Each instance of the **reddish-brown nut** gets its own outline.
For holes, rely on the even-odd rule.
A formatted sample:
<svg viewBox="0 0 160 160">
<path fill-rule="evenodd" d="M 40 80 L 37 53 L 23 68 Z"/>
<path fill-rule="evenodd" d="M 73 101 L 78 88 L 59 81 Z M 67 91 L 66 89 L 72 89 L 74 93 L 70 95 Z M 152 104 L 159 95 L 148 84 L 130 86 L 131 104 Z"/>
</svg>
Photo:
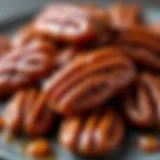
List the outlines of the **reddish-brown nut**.
<svg viewBox="0 0 160 160">
<path fill-rule="evenodd" d="M 12 45 L 11 47 L 11 42 L 8 40 L 10 39 L 8 39 L 2 35 L 0 35 L 0 56 L 5 55 L 5 53 L 7 53 L 10 49 L 11 51 Z"/>
<path fill-rule="evenodd" d="M 0 116 L 0 128 L 1 130 L 4 126 L 4 120 L 2 116 Z"/>
<path fill-rule="evenodd" d="M 49 43 L 51 44 L 49 45 L 53 45 L 53 49 L 55 46 L 52 39 L 45 35 L 39 32 L 39 33 L 36 32 L 33 27 L 33 24 L 27 24 L 21 27 L 20 28 L 13 37 L 12 40 L 12 44 L 13 48 L 16 48 L 24 46 L 30 44 L 28 43 L 32 43 L 32 41 L 38 41 L 36 40 L 43 41 Z"/>
<path fill-rule="evenodd" d="M 49 129 L 50 130 L 55 118 L 54 114 L 47 108 L 46 103 L 46 96 L 40 93 L 35 89 L 31 89 L 29 90 L 22 90 L 16 93 L 6 106 L 3 116 L 4 118 L 4 127 L 10 131 L 14 133 L 22 133 L 22 132 L 30 136 L 40 136 L 48 133 Z"/>
<path fill-rule="evenodd" d="M 146 152 L 155 152 L 159 150 L 160 148 L 160 140 L 156 137 L 152 135 L 141 135 L 143 136 L 139 136 L 137 140 L 137 147 L 141 149 Z"/>
<path fill-rule="evenodd" d="M 51 152 L 51 148 L 48 141 L 43 139 L 40 139 L 36 140 L 28 144 L 26 150 L 27 154 L 33 157 L 42 157 L 46 156 Z"/>
<path fill-rule="evenodd" d="M 90 110 L 98 105 L 103 103 L 103 102 L 108 100 L 118 93 L 124 88 L 128 86 L 133 80 L 135 76 L 135 72 L 134 67 L 131 62 L 122 55 L 117 49 L 111 48 L 103 48 L 96 50 L 79 56 L 51 77 L 44 86 L 44 92 L 48 93 L 48 103 L 51 108 L 55 111 L 64 114 L 71 114 L 80 113 L 86 110 Z"/>
<path fill-rule="evenodd" d="M 136 25 L 138 26 L 134 26 L 127 29 L 118 36 L 117 40 L 120 47 L 124 52 L 125 54 L 142 67 L 146 67 L 151 68 L 156 70 L 160 70 L 160 47 L 159 43 L 160 39 L 160 34 L 154 34 L 156 33 L 150 30 L 149 27 L 144 26 L 140 26 Z"/>
<path fill-rule="evenodd" d="M 13 93 L 16 90 L 30 84 L 38 81 L 46 75 L 47 75 L 50 70 L 52 69 L 54 58 L 53 53 L 54 55 L 54 50 L 52 46 L 50 43 L 38 40 L 34 41 L 33 41 L 27 45 L 13 50 L 9 53 L 0 58 L 0 95 L 4 95 Z"/>
<path fill-rule="evenodd" d="M 134 125 L 141 128 L 151 128 L 156 126 L 160 127 L 160 78 L 157 76 L 147 73 L 143 73 L 139 78 L 136 83 L 129 89 L 124 93 L 124 98 L 122 103 L 124 103 L 124 111 L 126 116 L 129 121 L 130 122 Z"/>
<path fill-rule="evenodd" d="M 80 154 L 84 155 L 101 156 L 111 152 L 119 147 L 123 139 L 125 134 L 125 130 L 124 123 L 121 117 L 114 110 L 106 109 L 107 110 L 96 111 L 85 117 L 75 117 L 69 118 L 63 121 L 60 129 L 59 138 L 60 144 L 69 150 L 80 153 Z"/>
<path fill-rule="evenodd" d="M 74 43 L 75 44 L 83 43 L 94 40 L 100 35 L 103 33 L 106 28 L 105 17 L 105 12 L 103 12 L 103 10 L 98 9 L 94 6 L 93 5 L 91 6 L 87 5 L 85 6 L 81 5 L 69 4 L 62 4 L 58 3 L 60 4 L 52 4 L 45 8 L 43 12 L 35 19 L 34 25 L 34 29 L 38 32 L 45 34 L 61 42 Z"/>
<path fill-rule="evenodd" d="M 111 26 L 115 29 L 119 31 L 119 30 L 123 30 L 136 24 L 138 24 L 142 23 L 142 19 L 141 10 L 139 6 L 134 4 L 129 4 L 120 3 L 112 5 L 108 12 L 110 20 Z"/>
</svg>

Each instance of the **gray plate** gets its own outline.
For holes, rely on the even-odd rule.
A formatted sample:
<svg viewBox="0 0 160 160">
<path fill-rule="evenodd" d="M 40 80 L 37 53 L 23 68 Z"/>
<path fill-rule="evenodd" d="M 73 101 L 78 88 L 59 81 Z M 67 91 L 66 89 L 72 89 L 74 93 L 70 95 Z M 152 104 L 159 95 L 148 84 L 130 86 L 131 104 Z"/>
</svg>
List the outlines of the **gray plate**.
<svg viewBox="0 0 160 160">
<path fill-rule="evenodd" d="M 137 131 L 133 129 L 128 129 L 130 130 L 126 139 L 121 149 L 113 153 L 113 154 L 103 158 L 101 159 L 112 160 L 160 160 L 160 153 L 149 154 L 145 154 L 135 148 L 133 144 L 135 137 L 141 131 Z M 13 160 L 22 160 L 20 159 L 26 160 L 30 160 L 31 158 L 20 154 L 20 148 L 21 140 L 17 140 L 17 141 L 10 144 L 7 144 L 2 137 L 1 135 L 0 138 L 0 156 L 6 158 L 4 159 Z M 19 25 L 24 23 L 28 21 L 28 19 L 30 19 L 32 14 L 28 13 L 30 14 L 23 15 L 25 14 L 19 16 L 19 18 L 10 19 L 10 20 L 5 23 L 0 23 L 0 31 L 3 33 L 8 34 L 10 35 Z M 56 142 L 55 140 L 52 140 L 53 144 L 53 148 L 56 152 L 57 158 L 55 159 L 62 160 L 71 160 L 90 159 L 96 159 L 94 158 L 84 157 L 80 157 L 73 155 L 70 153 L 61 148 L 60 147 Z M 146 14 L 149 20 L 152 21 L 158 20 L 160 23 L 160 11 L 157 9 L 146 9 Z M 3 107 L 3 105 L 0 106 Z"/>
</svg>

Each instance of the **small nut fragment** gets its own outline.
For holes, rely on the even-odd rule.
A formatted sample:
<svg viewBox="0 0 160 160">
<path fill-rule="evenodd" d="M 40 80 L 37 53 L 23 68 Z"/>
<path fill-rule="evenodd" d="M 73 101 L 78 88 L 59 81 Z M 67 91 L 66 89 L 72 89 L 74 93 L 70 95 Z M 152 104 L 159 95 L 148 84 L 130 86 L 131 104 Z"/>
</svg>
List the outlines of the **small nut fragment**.
<svg viewBox="0 0 160 160">
<path fill-rule="evenodd" d="M 2 116 L 0 116 L 0 128 L 1 130 L 4 126 L 4 120 Z"/>
<path fill-rule="evenodd" d="M 29 144 L 28 145 L 26 151 L 28 155 L 35 157 L 47 156 L 51 151 L 51 149 L 48 141 L 43 139 L 39 139 L 37 140 L 36 140 L 32 142 Z"/>
<path fill-rule="evenodd" d="M 156 137 L 152 135 L 145 135 L 138 137 L 137 144 L 138 148 L 142 149 L 144 152 L 156 152 L 159 148 L 160 150 L 160 140 Z"/>
</svg>

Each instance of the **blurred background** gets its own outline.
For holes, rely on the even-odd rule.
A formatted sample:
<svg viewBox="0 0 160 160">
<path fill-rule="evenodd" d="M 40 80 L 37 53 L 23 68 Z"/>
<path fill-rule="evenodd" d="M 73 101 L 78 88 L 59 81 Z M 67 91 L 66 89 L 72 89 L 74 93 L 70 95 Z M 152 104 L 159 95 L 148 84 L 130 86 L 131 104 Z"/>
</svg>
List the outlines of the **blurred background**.
<svg viewBox="0 0 160 160">
<path fill-rule="evenodd" d="M 137 2 L 139 3 L 146 8 L 153 7 L 151 8 L 160 9 L 157 7 L 160 7 L 160 1 L 158 0 L 122 0 L 86 0 L 0 0 L 0 23 L 4 23 L 4 21 L 7 21 L 13 19 L 18 16 L 23 16 L 26 14 L 31 14 L 35 12 L 45 4 L 48 2 L 52 2 L 55 1 L 60 2 L 64 1 L 65 2 L 76 2 L 80 3 L 89 2 L 93 2 L 102 5 L 111 3 L 119 1 L 125 1 L 129 2 L 131 1 L 136 3 Z"/>
</svg>

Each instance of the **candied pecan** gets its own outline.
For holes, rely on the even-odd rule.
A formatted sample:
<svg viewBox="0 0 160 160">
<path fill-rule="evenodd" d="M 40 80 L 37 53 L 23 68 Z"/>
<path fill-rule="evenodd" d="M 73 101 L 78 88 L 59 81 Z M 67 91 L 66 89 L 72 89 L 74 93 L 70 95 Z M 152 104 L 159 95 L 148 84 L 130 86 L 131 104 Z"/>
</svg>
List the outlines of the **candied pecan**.
<svg viewBox="0 0 160 160">
<path fill-rule="evenodd" d="M 41 33 L 36 32 L 34 29 L 32 24 L 28 24 L 23 26 L 16 32 L 17 33 L 13 36 L 12 40 L 12 44 L 14 48 L 21 47 L 27 45 L 33 41 L 39 40 L 47 42 L 51 44 L 51 46 L 52 44 L 54 49 L 55 46 L 52 39 L 45 35 Z"/>
<path fill-rule="evenodd" d="M 108 12 L 110 20 L 111 25 L 114 29 L 119 30 L 123 30 L 127 28 L 132 26 L 133 25 L 142 23 L 142 19 L 141 10 L 139 6 L 134 4 L 129 4 L 120 3 L 112 5 Z"/>
<path fill-rule="evenodd" d="M 0 56 L 2 56 L 3 55 L 11 49 L 11 44 L 9 40 L 5 37 L 2 35 L 0 35 Z"/>
<path fill-rule="evenodd" d="M 83 155 L 88 155 L 101 156 L 111 152 L 119 147 L 123 139 L 125 134 L 125 130 L 124 123 L 121 117 L 115 111 L 110 109 L 107 109 L 103 111 L 96 111 L 85 117 L 75 117 L 69 118 L 63 121 L 60 129 L 59 138 L 60 144 L 66 148 L 74 152 L 77 152 Z"/>
<path fill-rule="evenodd" d="M 160 69 L 160 47 L 159 43 L 160 39 L 160 34 L 156 34 L 147 27 L 143 26 L 135 26 L 127 29 L 118 36 L 118 40 L 117 41 L 120 46 L 126 55 L 130 57 L 133 60 L 142 66 L 148 67 L 153 69 L 158 70 Z"/>
<path fill-rule="evenodd" d="M 124 104 L 124 111 L 126 116 L 129 121 L 130 122 L 134 125 L 141 128 L 150 128 L 155 126 L 160 127 L 160 82 L 160 78 L 157 76 L 147 73 L 143 73 L 139 78 L 136 83 L 129 89 L 124 93 L 123 106 Z"/>
<path fill-rule="evenodd" d="M 31 136 L 40 136 L 47 133 L 51 127 L 54 121 L 54 116 L 52 112 L 47 108 L 46 103 L 46 96 L 40 93 L 35 89 L 31 89 L 27 90 L 21 90 L 16 93 L 7 104 L 3 114 L 4 120 L 4 127 L 14 133 L 18 133 L 23 132 L 28 135 Z"/>
<path fill-rule="evenodd" d="M 56 40 L 63 42 L 76 43 L 84 43 L 94 39 L 100 35 L 107 28 L 107 24 L 105 18 L 105 12 L 93 6 L 84 6 L 71 4 L 67 4 L 63 3 L 65 4 L 52 4 L 44 9 L 44 11 L 35 19 L 34 26 L 35 30 L 39 32 L 47 35 L 50 36 Z"/>
<path fill-rule="evenodd" d="M 48 93 L 48 102 L 52 109 L 57 112 L 65 114 L 72 114 L 79 113 L 85 110 L 89 110 L 98 105 L 108 100 L 121 91 L 124 87 L 128 86 L 133 79 L 134 79 L 135 73 L 134 67 L 131 62 L 127 59 L 117 50 L 113 48 L 102 48 L 95 51 L 90 52 L 79 56 L 51 77 L 44 86 L 44 92 Z"/>
<path fill-rule="evenodd" d="M 40 80 L 43 77 L 52 69 L 53 61 L 53 54 L 54 50 L 50 44 L 46 42 L 42 42 L 37 40 L 32 42 L 27 45 L 13 50 L 9 53 L 0 58 L 0 95 L 4 95 L 10 93 L 19 88 L 24 87 L 29 84 Z"/>
</svg>

